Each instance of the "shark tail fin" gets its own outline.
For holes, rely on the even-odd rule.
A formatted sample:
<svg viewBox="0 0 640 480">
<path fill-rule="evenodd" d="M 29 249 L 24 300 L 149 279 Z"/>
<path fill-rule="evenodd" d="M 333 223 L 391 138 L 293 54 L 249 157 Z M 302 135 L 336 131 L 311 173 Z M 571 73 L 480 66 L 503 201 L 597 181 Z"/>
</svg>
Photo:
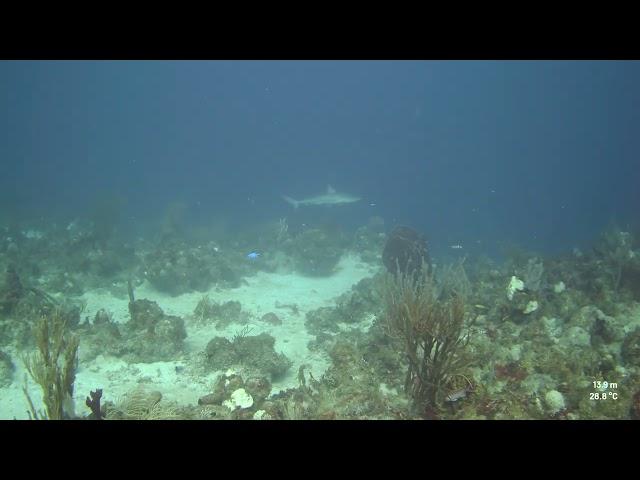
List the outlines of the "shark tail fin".
<svg viewBox="0 0 640 480">
<path fill-rule="evenodd" d="M 293 206 L 296 210 L 299 206 L 299 201 L 287 196 L 283 195 L 283 199 Z"/>
</svg>

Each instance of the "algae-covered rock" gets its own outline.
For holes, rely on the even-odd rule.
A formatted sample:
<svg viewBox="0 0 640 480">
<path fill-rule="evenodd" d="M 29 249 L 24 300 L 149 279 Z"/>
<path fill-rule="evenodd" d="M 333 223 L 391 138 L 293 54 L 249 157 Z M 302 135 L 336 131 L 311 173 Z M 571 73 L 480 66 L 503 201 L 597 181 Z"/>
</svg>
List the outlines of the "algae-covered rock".
<svg viewBox="0 0 640 480">
<path fill-rule="evenodd" d="M 577 348 L 582 347 L 586 347 L 590 346 L 591 340 L 589 333 L 581 327 L 577 326 L 574 326 L 569 328 L 561 338 L 561 343 Z"/>
<path fill-rule="evenodd" d="M 605 315 L 599 312 L 602 315 L 598 315 L 593 323 L 590 331 L 591 335 L 592 345 L 597 346 L 601 344 L 609 344 L 615 341 L 621 340 L 623 336 L 623 330 L 620 325 L 617 325 L 616 319 L 613 317 Z"/>
<path fill-rule="evenodd" d="M 15 268 L 13 265 L 9 265 L 6 270 L 4 282 L 0 288 L 0 314 L 8 314 L 15 308 L 20 300 L 26 292 Z"/>
<path fill-rule="evenodd" d="M 232 342 L 222 337 L 216 337 L 210 341 L 205 350 L 208 366 L 213 369 L 220 370 L 238 364 L 262 373 L 270 375 L 274 378 L 282 376 L 290 367 L 292 363 L 284 354 L 275 352 L 275 338 L 269 334 L 263 333 L 257 336 L 237 335 Z"/>
<path fill-rule="evenodd" d="M 83 361 L 90 360 L 100 355 L 110 355 L 124 358 L 129 361 L 138 362 L 149 362 L 173 360 L 183 348 L 186 332 L 182 318 L 165 314 L 156 302 L 142 299 L 129 303 L 130 320 L 123 324 L 116 323 L 112 318 L 111 314 L 102 309 L 97 312 L 92 323 L 84 322 L 79 330 L 82 340 L 81 344 L 80 355 Z"/>
<path fill-rule="evenodd" d="M 100 309 L 95 315 L 92 324 L 88 320 L 80 326 L 78 333 L 81 339 L 79 351 L 79 357 L 81 361 L 88 361 L 93 359 L 100 355 L 105 355 L 122 356 L 125 352 L 121 328 L 113 319 L 112 314 L 104 309 Z"/>
<path fill-rule="evenodd" d="M 145 299 L 141 299 L 130 303 L 129 308 L 130 317 L 129 326 L 134 329 L 138 330 L 147 329 L 152 329 L 157 322 L 164 314 L 162 310 L 156 302 L 150 301 Z"/>
<path fill-rule="evenodd" d="M 377 286 L 377 279 L 373 278 L 364 278 L 352 287 L 350 291 L 340 296 L 336 302 L 337 314 L 340 322 L 351 323 L 357 323 L 368 319 L 371 314 L 379 312 L 382 308 L 382 301 Z"/>
<path fill-rule="evenodd" d="M 249 319 L 249 314 L 243 311 L 240 302 L 236 301 L 230 301 L 220 304 L 210 300 L 208 296 L 204 296 L 198 303 L 194 311 L 194 319 L 201 323 L 214 323 L 217 329 L 223 328 L 232 323 L 246 324 Z"/>
<path fill-rule="evenodd" d="M 174 358 L 176 354 L 182 350 L 186 332 L 183 319 L 179 317 L 165 314 L 156 302 L 142 299 L 129 303 L 129 309 L 132 318 L 125 325 L 125 331 L 124 335 L 127 354 L 131 360 L 149 362 L 167 360 Z"/>
<path fill-rule="evenodd" d="M 264 402 L 270 393 L 271 389 L 271 384 L 268 379 L 261 377 L 251 377 L 245 382 L 240 375 L 232 372 L 228 372 L 218 377 L 213 388 L 213 392 L 202 397 L 198 401 L 198 405 L 215 406 L 225 406 L 229 411 L 244 410 L 251 409 L 252 412 L 258 409 Z M 236 418 L 246 418 L 243 416 Z"/>
<path fill-rule="evenodd" d="M 255 376 L 247 379 L 244 386 L 245 390 L 251 395 L 258 404 L 265 400 L 269 395 L 271 391 L 272 386 L 268 378 L 259 376 Z"/>
<path fill-rule="evenodd" d="M 228 287 L 237 287 L 240 283 L 240 276 L 220 253 L 216 246 L 212 244 L 193 247 L 186 245 L 183 241 L 172 240 L 165 242 L 144 257 L 145 276 L 156 289 L 174 295 L 195 291 L 205 291 L 214 283 Z"/>
<path fill-rule="evenodd" d="M 9 355 L 1 351 L 0 352 L 0 387 L 6 387 L 12 384 L 15 367 Z"/>
<path fill-rule="evenodd" d="M 621 352 L 623 360 L 628 364 L 637 366 L 640 365 L 640 326 L 626 336 L 622 344 Z"/>
<path fill-rule="evenodd" d="M 267 313 L 261 317 L 261 321 L 269 323 L 273 325 L 281 325 L 282 321 L 276 314 L 272 312 Z"/>
<path fill-rule="evenodd" d="M 338 234 L 329 234 L 328 232 L 318 229 L 310 229 L 303 232 L 294 239 L 288 247 L 293 258 L 296 270 L 305 275 L 312 276 L 327 276 L 333 273 L 342 255 L 345 245 L 344 239 Z"/>
<path fill-rule="evenodd" d="M 208 365 L 215 369 L 226 369 L 232 366 L 233 364 L 238 362 L 238 358 L 232 343 L 231 341 L 224 337 L 214 337 L 207 345 L 205 351 Z"/>
<path fill-rule="evenodd" d="M 341 330 L 338 325 L 340 321 L 340 316 L 335 307 L 320 307 L 320 308 L 307 312 L 306 316 L 305 325 L 306 329 L 312 334 L 317 335 L 329 332 L 333 333 L 337 333 Z"/>
<path fill-rule="evenodd" d="M 245 336 L 236 338 L 234 342 L 234 348 L 241 363 L 260 371 L 271 375 L 274 379 L 280 377 L 291 367 L 292 363 L 284 354 L 276 352 L 274 348 L 276 338 L 266 333 L 255 336 Z"/>
<path fill-rule="evenodd" d="M 594 328 L 594 324 L 598 321 L 605 322 L 610 324 L 614 324 L 614 319 L 608 316 L 596 307 L 592 305 L 581 307 L 576 314 L 572 316 L 570 323 L 580 327 L 588 331 L 592 330 Z"/>
<path fill-rule="evenodd" d="M 382 307 L 380 297 L 377 290 L 377 280 L 373 278 L 365 278 L 352 287 L 350 291 L 340 296 L 336 301 L 336 307 L 321 307 L 306 313 L 305 328 L 314 335 L 325 335 L 329 333 L 337 333 L 341 331 L 340 324 L 349 324 L 362 322 L 371 318 L 373 314 L 378 313 Z"/>
</svg>

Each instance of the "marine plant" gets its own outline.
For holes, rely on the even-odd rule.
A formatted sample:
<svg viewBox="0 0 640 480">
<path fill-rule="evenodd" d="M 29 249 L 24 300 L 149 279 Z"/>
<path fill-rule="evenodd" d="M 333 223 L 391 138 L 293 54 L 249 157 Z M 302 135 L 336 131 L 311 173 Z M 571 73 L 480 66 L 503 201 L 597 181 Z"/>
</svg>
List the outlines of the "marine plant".
<svg viewBox="0 0 640 480">
<path fill-rule="evenodd" d="M 422 412 L 432 411 L 442 405 L 454 381 L 468 364 L 468 358 L 464 351 L 470 337 L 465 332 L 465 301 L 462 295 L 454 292 L 446 296 L 438 293 L 439 289 L 429 269 L 423 267 L 417 277 L 414 272 L 406 273 L 400 270 L 394 275 L 387 275 L 382 290 L 385 306 L 385 318 L 387 322 L 389 334 L 402 342 L 408 366 L 405 382 L 405 391 L 412 400 L 415 409 Z"/>
<path fill-rule="evenodd" d="M 52 314 L 43 316 L 35 328 L 34 333 L 36 338 L 37 352 L 23 356 L 24 365 L 31 378 L 41 387 L 43 394 L 43 401 L 45 408 L 45 414 L 37 412 L 26 388 L 22 388 L 29 404 L 31 418 L 45 418 L 55 420 L 73 417 L 73 391 L 78 359 L 77 355 L 79 343 L 78 337 L 69 334 L 67 330 L 67 323 L 66 318 L 59 310 L 55 310 Z"/>
</svg>

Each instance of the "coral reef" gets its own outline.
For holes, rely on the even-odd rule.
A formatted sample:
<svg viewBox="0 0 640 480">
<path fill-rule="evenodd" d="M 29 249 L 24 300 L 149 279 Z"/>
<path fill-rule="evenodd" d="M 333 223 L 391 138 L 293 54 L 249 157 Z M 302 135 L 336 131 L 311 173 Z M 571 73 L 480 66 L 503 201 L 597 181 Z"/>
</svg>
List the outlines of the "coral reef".
<svg viewBox="0 0 640 480">
<path fill-rule="evenodd" d="M 334 307 L 323 307 L 307 312 L 305 326 L 311 333 L 316 334 L 340 331 L 340 324 L 353 324 L 365 321 L 380 310 L 382 305 L 378 293 L 378 285 L 380 281 L 380 277 L 362 279 L 348 291 L 336 298 Z"/>
<path fill-rule="evenodd" d="M 605 232 L 595 246 L 553 256 L 511 247 L 504 261 L 474 254 L 472 248 L 454 252 L 458 260 L 449 264 L 445 253 L 432 265 L 424 236 L 407 227 L 398 227 L 385 237 L 383 219 L 377 218 L 349 233 L 329 224 L 276 220 L 233 234 L 207 227 L 197 236 L 184 221 L 181 205 L 169 210 L 159 240 L 125 239 L 109 209 L 65 225 L 22 224 L 1 230 L 0 252 L 0 388 L 15 386 L 14 352 L 37 347 L 24 361 L 44 394 L 43 408 L 28 397 L 31 418 L 78 418 L 71 407 L 76 361 L 81 363 L 80 375 L 108 375 L 109 379 L 156 384 L 148 389 L 135 389 L 114 403 L 104 400 L 98 388 L 87 396 L 85 418 L 128 419 L 190 418 L 194 419 L 636 419 L 640 417 L 640 260 L 637 234 L 614 228 Z M 355 254 L 381 270 L 329 299 L 279 297 L 261 303 L 226 301 L 246 294 L 246 287 L 226 294 L 227 288 L 260 286 L 273 273 L 291 275 L 294 271 L 316 277 L 334 275 L 342 254 Z M 132 289 L 147 282 L 158 290 L 174 295 L 202 290 L 203 296 L 185 325 L 201 334 L 237 324 L 239 331 L 228 338 L 207 333 L 205 350 L 197 337 L 185 344 L 187 330 L 181 317 L 165 314 L 156 302 L 134 298 Z M 297 387 L 273 392 L 271 382 L 289 385 L 292 362 L 275 348 L 276 339 L 266 333 L 250 335 L 249 321 L 254 317 L 256 329 L 284 336 L 303 325 L 315 338 L 308 342 L 309 364 L 296 364 Z M 198 391 L 199 405 L 179 405 L 163 400 L 158 387 L 167 396 L 203 383 L 214 370 L 219 374 L 210 392 Z M 262 254 L 255 262 L 245 254 L 259 248 Z M 183 297 L 171 305 L 171 312 L 184 308 Z M 118 302 L 98 304 L 108 293 Z M 170 382 L 176 392 L 164 391 L 161 382 Z M 121 311 L 129 294 L 129 316 Z M 613 385 L 606 391 L 595 386 L 598 382 Z M 320 285 L 327 279 L 314 278 L 306 281 Z M 207 294 L 224 300 L 214 303 Z M 82 315 L 90 307 L 92 317 Z"/>
<path fill-rule="evenodd" d="M 129 303 L 130 320 L 123 324 L 116 323 L 110 314 L 104 310 L 99 310 L 96 314 L 92 323 L 84 322 L 77 331 L 83 340 L 82 361 L 88 361 L 99 355 L 112 355 L 133 362 L 150 362 L 174 359 L 183 349 L 184 341 L 187 335 L 183 319 L 176 316 L 166 315 L 156 303 L 145 299 L 140 299 Z"/>
<path fill-rule="evenodd" d="M 215 337 L 208 344 L 205 350 L 208 368 L 219 370 L 224 370 L 232 366 L 240 365 L 259 374 L 269 375 L 274 379 L 281 377 L 290 367 L 292 363 L 284 354 L 276 352 L 274 348 L 276 338 L 266 333 L 254 336 L 248 336 L 246 330 L 239 333 L 230 341 L 223 337 Z"/>
<path fill-rule="evenodd" d="M 273 418 L 262 409 L 271 391 L 271 382 L 263 376 L 248 377 L 246 381 L 238 373 L 228 372 L 219 376 L 214 384 L 212 393 L 205 395 L 197 401 L 201 407 L 197 418 L 222 419 L 268 419 Z"/>
<path fill-rule="evenodd" d="M 129 304 L 130 319 L 126 326 L 128 331 L 126 336 L 129 343 L 135 345 L 131 347 L 131 353 L 146 362 L 168 359 L 174 357 L 176 353 L 182 350 L 184 340 L 187 336 L 183 320 L 179 317 L 165 314 L 156 302 L 140 299 Z"/>
<path fill-rule="evenodd" d="M 217 246 L 212 243 L 200 246 L 190 246 L 182 241 L 172 241 L 163 243 L 154 250 L 144 255 L 144 275 L 156 289 L 174 296 L 193 291 L 205 291 L 215 284 L 229 288 L 240 286 L 240 276 L 227 259 L 219 253 Z"/>
<path fill-rule="evenodd" d="M 245 324 L 249 321 L 249 316 L 247 312 L 242 311 L 242 307 L 240 303 L 236 301 L 229 301 L 222 304 L 211 301 L 208 296 L 204 296 L 198 303 L 193 313 L 193 317 L 197 323 L 204 324 L 214 323 L 217 329 L 221 329 L 226 327 L 232 323 Z"/>
<path fill-rule="evenodd" d="M 125 354 L 127 350 L 123 340 L 123 335 L 121 331 L 122 326 L 119 326 L 113 319 L 111 313 L 102 309 L 96 312 L 92 324 L 88 318 L 79 326 L 77 333 L 82 339 L 83 348 L 80 352 L 80 357 L 81 361 L 88 361 L 93 359 L 99 355 L 109 355 L 120 356 Z"/>
</svg>

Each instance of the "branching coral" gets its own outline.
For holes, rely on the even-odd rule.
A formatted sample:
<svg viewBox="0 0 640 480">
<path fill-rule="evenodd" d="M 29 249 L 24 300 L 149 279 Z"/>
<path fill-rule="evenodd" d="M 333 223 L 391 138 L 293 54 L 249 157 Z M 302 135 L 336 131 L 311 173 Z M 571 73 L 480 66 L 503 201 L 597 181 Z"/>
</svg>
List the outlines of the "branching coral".
<svg viewBox="0 0 640 480">
<path fill-rule="evenodd" d="M 438 294 L 438 289 L 428 269 L 422 268 L 419 278 L 399 272 L 394 276 L 388 276 L 383 288 L 385 303 L 385 314 L 390 334 L 403 342 L 408 363 L 408 369 L 405 381 L 405 389 L 413 401 L 415 407 L 420 410 L 437 408 L 445 399 L 449 384 L 455 376 L 459 375 L 468 362 L 463 353 L 468 342 L 468 336 L 463 333 L 465 322 L 465 302 L 461 295 L 453 294 L 445 298 Z"/>
</svg>

